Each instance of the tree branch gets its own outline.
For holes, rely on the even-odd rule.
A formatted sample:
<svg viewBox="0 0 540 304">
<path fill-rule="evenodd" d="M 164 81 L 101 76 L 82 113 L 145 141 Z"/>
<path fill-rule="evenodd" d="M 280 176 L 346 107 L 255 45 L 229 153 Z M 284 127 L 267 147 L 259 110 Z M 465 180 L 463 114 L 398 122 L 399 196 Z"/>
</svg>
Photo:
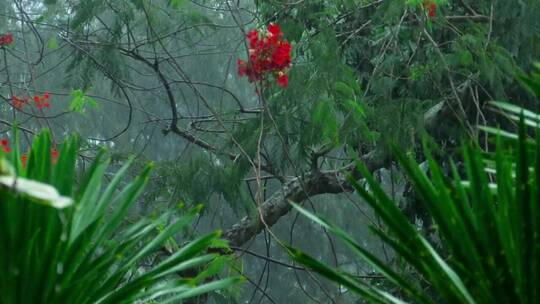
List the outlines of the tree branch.
<svg viewBox="0 0 540 304">
<path fill-rule="evenodd" d="M 290 181 L 261 205 L 262 215 L 267 226 L 273 226 L 278 220 L 292 209 L 290 202 L 301 203 L 310 197 L 322 194 L 335 194 L 353 190 L 346 180 L 346 176 L 354 172 L 354 167 L 351 166 L 341 170 L 326 172 L 312 172 L 308 173 L 302 177 L 298 177 Z M 229 241 L 232 246 L 241 246 L 261 232 L 265 226 L 261 221 L 259 214 L 252 216 L 246 216 L 239 222 L 224 232 L 223 238 Z M 377 150 L 368 154 L 362 159 L 367 167 L 372 172 L 384 167 L 387 162 Z"/>
</svg>

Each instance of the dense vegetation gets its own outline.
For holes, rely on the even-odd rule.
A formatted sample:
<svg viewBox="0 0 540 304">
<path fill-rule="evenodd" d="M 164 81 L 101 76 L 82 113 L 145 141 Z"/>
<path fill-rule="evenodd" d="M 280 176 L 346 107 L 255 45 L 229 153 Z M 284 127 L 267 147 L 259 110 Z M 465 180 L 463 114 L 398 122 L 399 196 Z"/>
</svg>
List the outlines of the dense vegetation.
<svg viewBox="0 0 540 304">
<path fill-rule="evenodd" d="M 0 196 L 0 303 L 132 302 L 255 303 L 359 303 L 368 302 L 475 303 L 535 303 L 538 299 L 540 212 L 538 194 L 538 105 L 540 77 L 534 65 L 540 53 L 540 1 L 398 0 L 221 1 L 213 0 L 17 0 L 0 2 Z"/>
</svg>

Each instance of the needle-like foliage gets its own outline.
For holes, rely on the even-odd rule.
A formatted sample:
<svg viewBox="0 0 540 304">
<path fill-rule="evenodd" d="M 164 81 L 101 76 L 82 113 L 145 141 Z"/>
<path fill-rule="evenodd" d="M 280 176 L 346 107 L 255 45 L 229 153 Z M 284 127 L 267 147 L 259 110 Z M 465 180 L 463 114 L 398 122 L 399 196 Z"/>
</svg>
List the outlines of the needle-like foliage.
<svg viewBox="0 0 540 304">
<path fill-rule="evenodd" d="M 426 144 L 425 153 L 429 169 L 426 173 L 411 156 L 399 151 L 394 151 L 399 163 L 411 182 L 420 200 L 432 218 L 440 242 L 431 242 L 415 227 L 362 164 L 357 164 L 369 187 L 362 186 L 355 180 L 349 179 L 356 191 L 383 221 L 386 229 L 373 226 L 372 231 L 382 239 L 413 271 L 412 276 L 397 271 L 367 250 L 340 228 L 296 205 L 296 209 L 307 217 L 335 234 L 361 258 L 367 262 L 400 291 L 400 298 L 356 278 L 351 274 L 331 268 L 297 249 L 289 248 L 293 258 L 316 272 L 373 302 L 390 303 L 540 303 L 540 215 L 540 116 L 532 112 L 507 103 L 495 102 L 491 105 L 518 124 L 518 134 L 494 128 L 483 127 L 495 144 L 493 152 L 489 153 L 474 144 L 463 148 L 462 162 L 459 166 L 451 162 L 451 174 L 445 174 L 440 164 L 433 158 Z M 410 280 L 416 276 L 418 280 Z"/>
</svg>

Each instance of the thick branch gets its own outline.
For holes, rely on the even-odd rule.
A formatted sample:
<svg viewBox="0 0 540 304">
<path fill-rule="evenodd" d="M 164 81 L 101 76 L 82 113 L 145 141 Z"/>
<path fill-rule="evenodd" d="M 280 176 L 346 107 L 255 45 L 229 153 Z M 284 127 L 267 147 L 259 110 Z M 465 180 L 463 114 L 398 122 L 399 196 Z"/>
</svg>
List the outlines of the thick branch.
<svg viewBox="0 0 540 304">
<path fill-rule="evenodd" d="M 289 182 L 279 191 L 262 204 L 260 208 L 265 224 L 272 227 L 278 220 L 292 209 L 292 205 L 289 202 L 301 203 L 310 197 L 322 194 L 334 194 L 353 190 L 346 180 L 346 175 L 352 172 L 352 167 L 341 171 L 322 172 L 317 172 L 306 174 L 305 176 L 296 178 Z M 257 235 L 263 230 L 264 226 L 260 219 L 260 215 L 245 216 L 239 223 L 234 225 L 224 233 L 223 237 L 230 242 L 231 246 L 241 246 Z M 385 165 L 385 161 L 380 154 L 374 152 L 367 155 L 363 160 L 370 171 L 374 171 L 381 168 Z"/>
<path fill-rule="evenodd" d="M 275 224 L 279 219 L 290 211 L 292 207 L 289 201 L 297 202 L 299 203 L 305 200 L 309 197 L 325 193 L 340 193 L 344 191 L 344 187 L 348 187 L 343 174 L 339 172 L 331 172 L 329 173 L 318 173 L 314 175 L 310 173 L 309 175 L 302 178 L 296 178 L 288 183 L 279 191 L 261 205 L 260 209 L 265 222 L 269 226 Z M 234 246 L 240 246 L 244 244 L 253 237 L 257 235 L 264 227 L 258 215 L 251 217 L 247 216 L 224 233 L 224 238 L 230 241 L 230 244 Z"/>
</svg>

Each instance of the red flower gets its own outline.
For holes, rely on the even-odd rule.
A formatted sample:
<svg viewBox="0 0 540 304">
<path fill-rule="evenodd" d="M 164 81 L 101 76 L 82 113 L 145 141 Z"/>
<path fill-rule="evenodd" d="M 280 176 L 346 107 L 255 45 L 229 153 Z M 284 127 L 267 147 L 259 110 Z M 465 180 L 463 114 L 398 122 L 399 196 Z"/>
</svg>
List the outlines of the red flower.
<svg viewBox="0 0 540 304">
<path fill-rule="evenodd" d="M 59 153 L 57 149 L 56 148 L 52 148 L 51 151 L 51 160 L 53 164 L 56 164 L 59 156 Z"/>
<path fill-rule="evenodd" d="M 437 17 L 437 5 L 434 1 L 430 0 L 426 1 L 424 1 L 424 8 L 427 9 L 428 17 L 431 17 L 429 18 L 433 19 Z"/>
<path fill-rule="evenodd" d="M 51 96 L 48 92 L 44 92 L 43 96 L 35 95 L 33 98 L 35 105 L 38 109 L 49 108 L 51 107 L 50 98 L 51 100 Z M 16 108 L 20 110 L 22 110 L 25 105 L 28 104 L 29 98 L 30 97 L 24 97 L 26 98 L 22 99 L 15 95 L 13 95 L 12 98 L 12 105 Z"/>
<path fill-rule="evenodd" d="M 288 85 L 288 75 L 280 72 L 282 74 L 280 75 L 279 75 L 277 79 L 278 85 L 279 85 L 284 88 L 286 88 Z"/>
<path fill-rule="evenodd" d="M 24 155 L 21 155 L 20 159 L 21 159 L 22 166 L 25 167 L 26 167 L 27 163 L 28 157 L 26 154 L 22 154 Z"/>
<path fill-rule="evenodd" d="M 37 108 L 40 109 L 46 108 L 50 108 L 50 104 L 51 105 L 49 101 L 51 97 L 49 93 L 47 92 L 45 92 L 43 96 L 35 95 L 33 98 Z"/>
<path fill-rule="evenodd" d="M 270 23 L 267 28 L 269 33 L 270 33 L 275 36 L 281 36 L 282 34 L 281 29 L 279 25 L 274 23 Z"/>
<path fill-rule="evenodd" d="M 251 48 L 255 48 L 257 44 L 258 40 L 258 38 L 259 34 L 257 30 L 251 30 L 247 35 L 247 39 L 248 39 L 250 43 L 249 47 Z"/>
<path fill-rule="evenodd" d="M 12 44 L 14 39 L 13 40 L 13 35 L 11 33 L 7 33 L 9 34 L 0 35 L 0 46 L 8 45 Z"/>
<path fill-rule="evenodd" d="M 278 24 L 270 23 L 267 28 L 268 32 L 267 36 L 272 43 L 276 43 L 283 35 L 283 34 L 279 25 Z"/>
<path fill-rule="evenodd" d="M 9 146 L 9 140 L 5 138 L 1 140 L 0 139 L 0 144 L 2 147 L 2 149 L 4 153 L 9 153 L 11 152 L 11 148 Z"/>
<path fill-rule="evenodd" d="M 278 46 L 274 52 L 272 56 L 273 61 L 276 66 L 277 64 L 277 68 L 284 68 L 288 66 L 291 62 L 291 58 L 290 54 L 292 49 L 291 45 L 287 42 L 285 41 Z"/>
<path fill-rule="evenodd" d="M 237 64 L 239 76 L 247 76 L 250 82 L 257 82 L 266 79 L 267 75 L 273 75 L 280 86 L 285 87 L 288 85 L 288 77 L 286 77 L 286 72 L 291 64 L 291 54 L 292 48 L 289 42 L 283 39 L 283 34 L 279 25 L 271 23 L 267 26 L 267 31 L 263 32 L 256 30 L 252 30 L 246 35 L 249 42 L 248 57 L 248 62 L 238 59 Z"/>
<path fill-rule="evenodd" d="M 246 62 L 240 59 L 237 60 L 238 72 L 239 76 L 243 76 L 247 75 L 247 66 Z"/>
<path fill-rule="evenodd" d="M 28 98 L 26 97 L 23 99 L 22 99 L 15 95 L 13 95 L 12 98 L 12 105 L 17 109 L 22 110 L 25 104 L 26 105 L 28 102 Z"/>
<path fill-rule="evenodd" d="M 432 3 L 429 8 L 428 15 L 429 17 L 434 18 L 437 16 L 436 8 L 437 8 L 436 4 L 434 3 Z"/>
</svg>

